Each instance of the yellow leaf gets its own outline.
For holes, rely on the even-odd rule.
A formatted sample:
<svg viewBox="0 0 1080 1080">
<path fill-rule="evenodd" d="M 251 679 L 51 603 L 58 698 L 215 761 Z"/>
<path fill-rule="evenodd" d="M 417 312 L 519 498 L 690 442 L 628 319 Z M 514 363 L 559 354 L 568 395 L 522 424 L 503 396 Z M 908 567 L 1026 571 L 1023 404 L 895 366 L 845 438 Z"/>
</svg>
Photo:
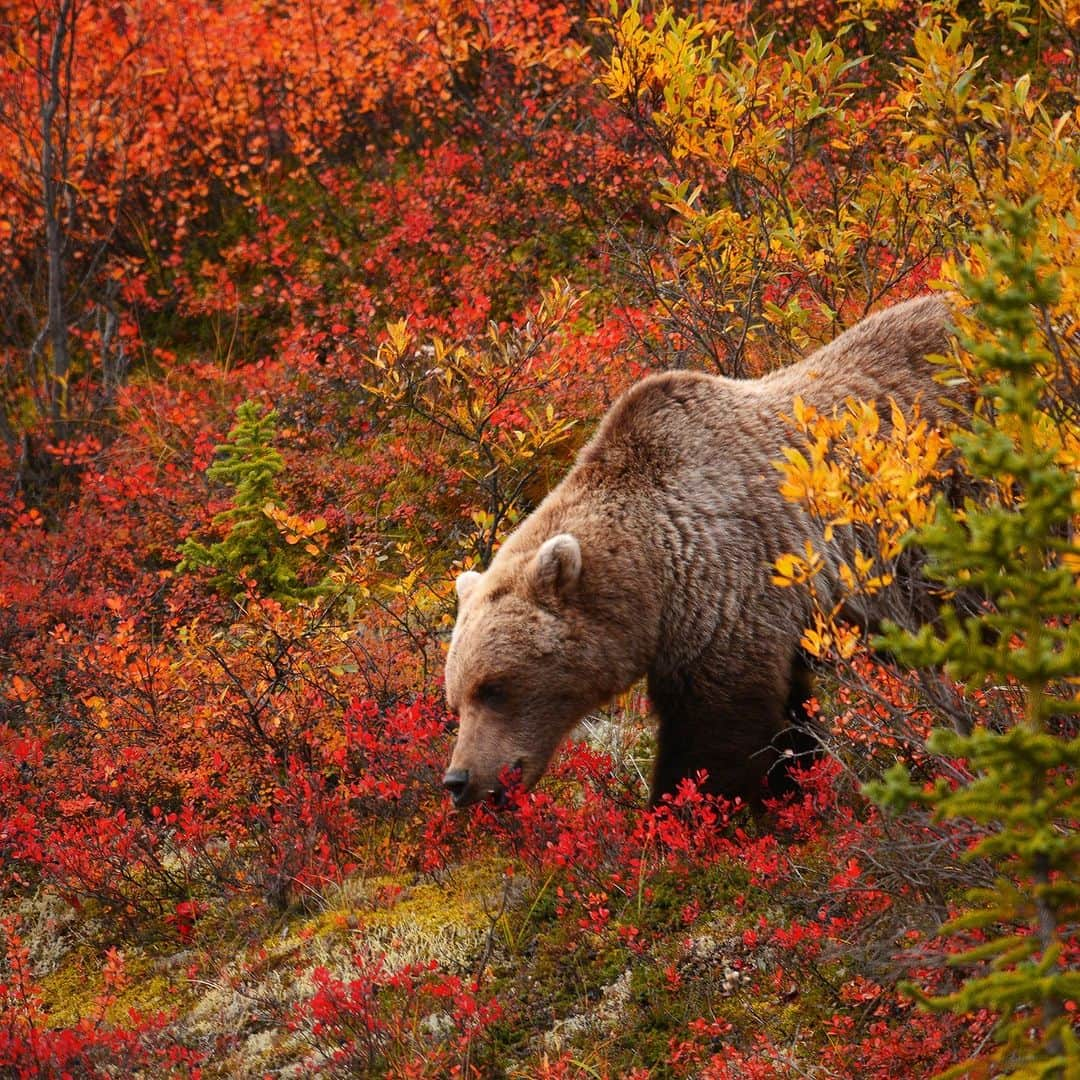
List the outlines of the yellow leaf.
<svg viewBox="0 0 1080 1080">
<path fill-rule="evenodd" d="M 403 319 L 387 322 L 386 329 L 389 343 L 397 356 L 403 355 L 409 345 L 410 337 L 407 328 L 407 319 Z"/>
</svg>

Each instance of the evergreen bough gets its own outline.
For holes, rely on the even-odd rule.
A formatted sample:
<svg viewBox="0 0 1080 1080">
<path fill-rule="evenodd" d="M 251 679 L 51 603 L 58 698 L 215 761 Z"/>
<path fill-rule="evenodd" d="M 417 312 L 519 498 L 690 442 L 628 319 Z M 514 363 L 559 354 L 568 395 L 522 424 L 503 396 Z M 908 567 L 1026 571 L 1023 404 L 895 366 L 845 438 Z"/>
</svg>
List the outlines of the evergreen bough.
<svg viewBox="0 0 1080 1080">
<path fill-rule="evenodd" d="M 975 317 L 989 331 L 984 340 L 963 339 L 988 408 L 955 443 L 972 477 L 998 485 L 1002 498 L 967 504 L 958 512 L 941 500 L 934 521 L 913 538 L 929 554 L 929 574 L 950 589 L 979 590 L 989 603 L 985 612 L 965 618 L 946 605 L 938 629 L 925 626 L 914 636 L 893 628 L 881 641 L 902 661 L 917 667 L 944 665 L 947 673 L 972 687 L 1011 684 L 1023 690 L 1023 719 L 1009 731 L 935 729 L 927 745 L 935 754 L 966 761 L 971 779 L 957 787 L 942 779 L 929 791 L 915 784 L 901 765 L 868 790 L 879 802 L 897 808 L 921 803 L 939 819 L 977 822 L 982 836 L 968 856 L 988 862 L 997 874 L 994 886 L 967 891 L 965 908 L 942 932 L 974 932 L 980 942 L 951 959 L 958 966 L 984 965 L 952 994 L 934 997 L 907 987 L 929 1009 L 964 1014 L 985 1008 L 997 1014 L 997 1044 L 983 1061 L 994 1075 L 1080 1078 L 1075 1006 L 1080 1000 L 1080 972 L 1068 966 L 1064 950 L 1080 924 L 1080 894 L 1077 769 L 1080 747 L 1073 718 L 1080 709 L 1080 586 L 1076 574 L 1078 550 L 1069 533 L 1078 508 L 1077 476 L 1058 462 L 1043 404 L 1052 357 L 1041 347 L 1034 315 L 1060 297 L 1060 281 L 1046 273 L 1035 240 L 1035 204 L 1000 208 L 1001 231 L 983 237 L 989 265 L 984 275 L 962 277 L 963 292 L 975 305 Z M 943 1073 L 947 1077 L 974 1075 L 975 1060 Z"/>
<path fill-rule="evenodd" d="M 206 473 L 209 479 L 233 487 L 234 493 L 231 506 L 213 517 L 212 524 L 229 528 L 223 539 L 208 546 L 189 537 L 180 548 L 182 560 L 176 569 L 181 572 L 204 568 L 215 571 L 210 583 L 224 595 L 237 596 L 246 592 L 246 582 L 253 581 L 259 593 L 284 602 L 311 598 L 326 591 L 322 583 L 305 586 L 297 575 L 305 549 L 288 543 L 266 509 L 282 509 L 276 490 L 276 478 L 284 468 L 284 461 L 273 445 L 276 432 L 277 410 L 262 415 L 258 403 L 247 400 L 236 409 L 236 422 L 224 443 L 215 448 L 215 459 Z"/>
</svg>

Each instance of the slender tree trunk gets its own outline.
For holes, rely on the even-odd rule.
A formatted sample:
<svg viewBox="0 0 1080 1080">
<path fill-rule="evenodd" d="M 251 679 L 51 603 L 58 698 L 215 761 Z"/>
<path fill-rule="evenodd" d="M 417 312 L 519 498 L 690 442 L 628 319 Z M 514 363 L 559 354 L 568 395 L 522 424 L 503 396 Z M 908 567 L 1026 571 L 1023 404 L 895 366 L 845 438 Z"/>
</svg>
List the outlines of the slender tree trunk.
<svg viewBox="0 0 1080 1080">
<path fill-rule="evenodd" d="M 43 85 L 41 116 L 43 200 L 47 262 L 47 336 L 51 346 L 52 356 L 48 394 L 52 423 L 59 434 L 67 417 L 67 394 L 70 362 L 64 255 L 65 238 L 61 222 L 61 196 L 66 177 L 58 164 L 66 164 L 67 115 L 58 126 L 58 113 L 64 97 L 64 80 L 68 67 L 65 61 L 73 45 L 67 39 L 74 34 L 75 0 L 59 0 L 56 10 L 56 20 L 46 68 L 41 74 Z"/>
</svg>

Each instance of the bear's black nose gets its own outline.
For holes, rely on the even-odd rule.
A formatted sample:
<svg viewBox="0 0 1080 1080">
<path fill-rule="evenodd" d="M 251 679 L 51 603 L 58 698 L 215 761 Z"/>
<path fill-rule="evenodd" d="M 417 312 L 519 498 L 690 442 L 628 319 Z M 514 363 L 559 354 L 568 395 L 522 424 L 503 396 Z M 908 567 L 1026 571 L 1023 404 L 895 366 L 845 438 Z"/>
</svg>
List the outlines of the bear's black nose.
<svg viewBox="0 0 1080 1080">
<path fill-rule="evenodd" d="M 469 781 L 469 770 L 452 769 L 447 772 L 443 779 L 443 786 L 451 793 L 455 808 L 463 805 Z"/>
</svg>

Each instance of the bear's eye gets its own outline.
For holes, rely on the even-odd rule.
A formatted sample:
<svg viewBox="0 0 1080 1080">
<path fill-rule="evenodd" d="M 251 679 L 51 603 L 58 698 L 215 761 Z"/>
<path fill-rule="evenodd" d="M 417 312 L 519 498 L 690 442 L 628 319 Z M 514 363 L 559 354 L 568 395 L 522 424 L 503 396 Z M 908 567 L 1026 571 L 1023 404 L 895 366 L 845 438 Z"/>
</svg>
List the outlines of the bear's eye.
<svg viewBox="0 0 1080 1080">
<path fill-rule="evenodd" d="M 473 693 L 474 700 L 480 704 L 492 708 L 496 708 L 505 703 L 506 697 L 505 687 L 499 682 L 492 680 L 487 680 L 477 685 Z"/>
</svg>

